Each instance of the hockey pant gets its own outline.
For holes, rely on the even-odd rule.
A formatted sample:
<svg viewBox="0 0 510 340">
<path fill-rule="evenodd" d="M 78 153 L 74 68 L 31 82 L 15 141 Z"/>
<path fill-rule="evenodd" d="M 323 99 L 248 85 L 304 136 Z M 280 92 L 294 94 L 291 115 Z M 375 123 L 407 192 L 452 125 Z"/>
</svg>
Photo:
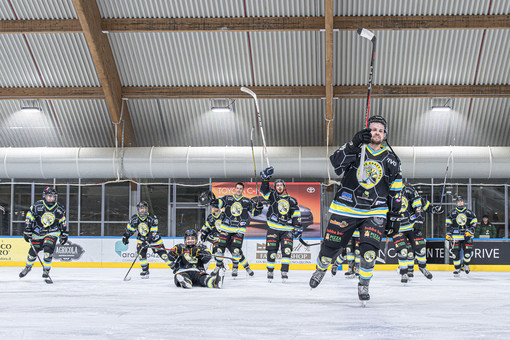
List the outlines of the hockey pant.
<svg viewBox="0 0 510 340">
<path fill-rule="evenodd" d="M 281 272 L 288 272 L 293 248 L 293 240 L 292 231 L 284 231 L 271 229 L 269 228 L 266 235 L 267 264 L 267 270 L 273 273 L 278 250 L 281 249 Z"/>
<path fill-rule="evenodd" d="M 162 260 L 164 261 L 167 266 L 171 267 L 171 262 L 172 262 L 169 257 L 167 252 L 163 249 L 165 248 L 162 240 L 160 239 L 159 241 L 152 243 L 152 246 L 155 246 L 155 248 L 152 248 L 153 253 L 157 253 Z M 140 263 L 143 271 L 147 271 L 149 268 L 149 264 L 147 258 L 147 254 L 148 248 L 145 248 L 140 251 L 140 248 L 142 244 L 141 240 L 137 240 L 137 253 L 139 252 Z"/>
<path fill-rule="evenodd" d="M 223 258 L 227 249 L 228 249 L 232 256 L 233 260 L 233 268 L 237 268 L 241 264 L 244 268 L 248 268 L 249 266 L 248 262 L 242 251 L 242 245 L 244 237 L 244 234 L 240 233 L 230 233 L 221 231 L 219 235 L 217 245 L 214 246 L 214 255 L 216 262 L 217 267 L 223 267 Z"/>
<path fill-rule="evenodd" d="M 357 228 L 360 232 L 359 244 L 360 256 L 360 269 L 359 274 L 360 280 L 365 280 L 366 285 L 373 275 L 373 270 L 384 229 L 386 219 L 381 217 L 370 217 L 361 219 L 332 214 L 328 223 L 324 237 L 321 243 L 321 246 L 317 261 L 317 269 L 325 272 L 332 261 L 348 243 Z"/>
<path fill-rule="evenodd" d="M 207 272 L 199 271 L 184 271 L 184 272 L 177 273 L 181 275 L 186 279 L 187 279 L 192 282 L 192 286 L 198 285 L 202 287 L 214 288 L 213 283 L 216 278 L 215 276 L 211 276 L 206 273 Z M 176 277 L 175 275 L 174 277 L 174 282 L 177 287 L 181 286 Z"/>
<path fill-rule="evenodd" d="M 472 255 L 472 251 L 473 245 L 472 240 L 468 240 L 458 240 L 454 241 L 451 252 L 452 253 L 453 263 L 456 270 L 461 268 L 461 263 L 469 264 L 471 260 Z M 463 258 L 461 258 L 461 250 L 463 250 Z"/>
<path fill-rule="evenodd" d="M 421 237 L 415 237 L 414 230 L 407 230 L 409 231 L 400 232 L 393 235 L 393 240 L 398 259 L 400 274 L 402 275 L 414 271 L 415 254 L 420 267 L 426 267 L 426 253 L 425 240 Z"/>
<path fill-rule="evenodd" d="M 32 238 L 32 243 L 34 247 L 30 247 L 26 261 L 26 265 L 31 267 L 34 263 L 37 257 L 36 254 L 43 250 L 44 254 L 42 261 L 44 268 L 48 269 L 51 268 L 52 264 L 53 255 L 58 238 L 55 236 L 43 236 L 39 237 L 34 235 L 33 240 Z"/>
</svg>

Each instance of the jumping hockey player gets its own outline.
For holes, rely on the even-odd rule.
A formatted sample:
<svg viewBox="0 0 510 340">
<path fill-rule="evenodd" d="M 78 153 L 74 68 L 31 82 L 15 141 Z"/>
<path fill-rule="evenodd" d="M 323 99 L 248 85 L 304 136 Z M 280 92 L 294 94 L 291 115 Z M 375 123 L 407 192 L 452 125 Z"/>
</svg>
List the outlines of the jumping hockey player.
<svg viewBox="0 0 510 340">
<path fill-rule="evenodd" d="M 327 269 L 342 247 L 345 247 L 357 228 L 360 232 L 360 267 L 358 289 L 358 297 L 363 303 L 370 299 L 369 290 L 369 285 L 385 225 L 386 217 L 389 210 L 397 214 L 400 209 L 400 192 L 402 188 L 402 181 L 399 160 L 383 143 L 387 133 L 387 124 L 384 118 L 380 116 L 373 116 L 368 120 L 369 128 L 364 129 L 355 134 L 352 141 L 345 144 L 329 157 L 337 175 L 345 174 L 329 209 L 331 216 L 321 246 L 317 261 L 317 268 L 309 283 L 312 288 L 317 287 L 323 278 Z M 364 162 L 364 173 L 359 172 L 362 145 L 366 150 L 366 158 Z"/>
<path fill-rule="evenodd" d="M 218 251 L 219 241 L 219 231 L 218 229 L 224 219 L 225 219 L 226 215 L 222 210 L 216 207 L 211 207 L 212 213 L 207 216 L 206 221 L 200 232 L 200 236 L 201 242 L 209 241 L 213 245 L 212 252 L 214 255 Z M 246 261 L 246 266 L 245 268 L 247 272 L 251 277 L 255 274 Z M 240 261 L 243 262 L 245 261 L 245 257 L 241 249 L 239 249 L 240 255 Z M 219 271 L 219 267 L 215 272 Z M 238 266 L 233 266 L 236 268 Z"/>
<path fill-rule="evenodd" d="M 147 251 L 150 246 L 155 254 L 156 252 L 169 267 L 172 265 L 167 253 L 164 249 L 163 241 L 158 231 L 158 220 L 156 216 L 149 213 L 148 202 L 142 201 L 137 204 L 138 213 L 132 216 L 127 226 L 122 239 L 123 244 L 127 245 L 129 242 L 129 238 L 137 231 L 137 253 L 139 254 L 142 271 L 140 274 L 142 279 L 149 279 L 149 264 L 147 258 Z"/>
<path fill-rule="evenodd" d="M 193 287 L 193 285 L 199 285 L 203 287 L 216 288 L 221 288 L 223 282 L 224 270 L 219 271 L 216 275 L 208 275 L 206 271 L 206 267 L 212 258 L 212 252 L 203 245 L 197 245 L 197 231 L 190 229 L 185 231 L 184 238 L 184 244 L 175 245 L 169 252 L 169 256 L 172 262 L 172 268 L 174 268 L 174 282 L 177 287 L 188 289 Z"/>
<path fill-rule="evenodd" d="M 449 212 L 446 219 L 446 240 L 450 243 L 449 248 L 451 252 L 455 269 L 453 273 L 456 278 L 460 275 L 461 267 L 468 275 L 470 271 L 469 265 L 472 256 L 473 238 L 475 234 L 476 225 L 478 221 L 474 213 L 464 205 L 464 201 L 462 197 L 458 197 L 456 203 L 457 207 Z M 461 248 L 464 253 L 463 259 L 460 258 Z"/>
<path fill-rule="evenodd" d="M 388 219 L 386 233 L 388 237 L 392 237 L 395 245 L 395 250 L 398 256 L 401 279 L 401 283 L 407 283 L 409 279 L 408 276 L 408 270 L 409 266 L 414 266 L 414 255 L 413 250 L 416 251 L 417 247 L 414 241 L 414 235 L 413 231 L 416 215 L 420 213 L 422 205 L 421 197 L 418 194 L 412 185 L 406 183 L 403 187 L 401 194 L 401 209 L 399 212 L 401 216 L 396 216 L 389 214 Z"/>
<path fill-rule="evenodd" d="M 354 278 L 355 276 L 359 276 L 360 255 L 359 244 L 360 244 L 359 237 L 359 230 L 355 230 L 345 249 L 345 260 L 347 260 L 348 269 L 345 273 L 345 278 Z M 336 259 L 331 268 L 331 272 L 334 277 L 337 274 L 338 268 L 344 261 L 343 255 L 339 255 Z"/>
<path fill-rule="evenodd" d="M 245 232 L 250 220 L 249 212 L 254 216 L 259 215 L 263 207 L 261 203 L 257 205 L 252 199 L 243 196 L 244 188 L 244 184 L 239 182 L 234 186 L 234 195 L 226 195 L 216 199 L 211 192 L 202 193 L 199 198 L 199 204 L 204 205 L 210 204 L 212 208 L 213 206 L 224 210 L 226 217 L 217 228 L 219 231 L 219 238 L 217 250 L 214 254 L 216 262 L 215 274 L 222 268 L 224 268 L 223 259 L 227 248 L 232 255 L 233 260 L 232 276 L 237 277 L 239 263 L 243 266 L 250 276 L 253 276 L 253 272 L 241 250 Z"/>
<path fill-rule="evenodd" d="M 293 246 L 293 238 L 297 238 L 302 237 L 301 214 L 297 200 L 289 195 L 286 190 L 285 182 L 281 179 L 274 180 L 274 189 L 270 188 L 269 181 L 274 171 L 273 167 L 269 167 L 260 173 L 263 180 L 260 189 L 264 199 L 269 202 L 269 207 L 267 213 L 267 224 L 268 228 L 266 236 L 267 264 L 267 277 L 270 282 L 274 277 L 274 268 L 278 250 L 281 249 L 281 276 L 284 283 L 287 279 Z"/>
<path fill-rule="evenodd" d="M 44 252 L 44 256 L 42 260 L 43 266 L 43 272 L 42 276 L 48 284 L 52 282 L 48 275 L 52 265 L 52 260 L 57 240 L 60 238 L 60 244 L 64 245 L 67 242 L 69 233 L 65 213 L 65 207 L 61 204 L 57 202 L 58 196 L 57 191 L 51 187 L 46 187 L 43 191 L 42 195 L 43 199 L 36 202 L 26 214 L 25 230 L 23 236 L 26 242 L 31 243 L 26 262 L 26 267 L 20 272 L 19 277 L 22 278 L 30 272 L 38 254 L 42 249 Z"/>
<path fill-rule="evenodd" d="M 413 235 L 414 241 L 414 255 L 417 262 L 420 272 L 428 279 L 432 279 L 433 275 L 430 273 L 426 267 L 426 242 L 424 232 L 424 226 L 425 214 L 429 212 L 431 205 L 429 201 L 421 196 L 422 204 L 421 212 L 416 215 L 416 219 L 414 221 Z M 414 259 L 410 258 L 412 259 L 408 265 L 408 276 L 410 279 L 413 277 L 414 263 Z"/>
</svg>

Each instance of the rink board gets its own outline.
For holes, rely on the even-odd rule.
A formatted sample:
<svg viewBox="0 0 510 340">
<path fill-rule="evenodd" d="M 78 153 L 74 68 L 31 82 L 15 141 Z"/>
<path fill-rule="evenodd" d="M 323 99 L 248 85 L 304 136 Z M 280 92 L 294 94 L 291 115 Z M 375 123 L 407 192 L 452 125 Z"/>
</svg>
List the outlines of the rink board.
<svg viewBox="0 0 510 340">
<path fill-rule="evenodd" d="M 136 254 L 136 241 L 132 240 L 128 245 L 124 245 L 119 238 L 107 237 L 74 237 L 64 246 L 58 245 L 54 254 L 54 267 L 73 267 L 118 268 L 129 267 L 135 258 Z M 471 269 L 477 271 L 510 271 L 510 240 L 475 240 Z M 0 266 L 24 266 L 29 246 L 21 237 L 1 237 L 0 242 Z M 295 239 L 291 262 L 291 269 L 314 270 L 320 246 L 305 247 Z M 243 244 L 243 251 L 253 269 L 265 269 L 266 261 L 265 238 L 246 238 Z M 444 264 L 444 241 L 435 239 L 427 242 L 427 256 L 428 268 L 432 270 L 453 270 L 453 266 Z M 388 254 L 386 258 L 386 264 L 377 264 L 375 270 L 394 270 L 397 266 L 397 258 L 393 243 L 389 240 L 388 247 Z M 152 268 L 162 268 L 166 267 L 157 254 L 148 250 L 148 260 Z M 182 238 L 164 238 L 164 246 L 169 249 L 178 243 L 182 243 Z M 382 242 L 379 258 L 384 258 L 385 241 Z M 320 239 L 306 239 L 309 244 L 317 243 Z M 280 253 L 278 253 L 276 269 L 279 269 L 280 259 Z M 215 266 L 211 262 L 211 267 Z"/>
</svg>

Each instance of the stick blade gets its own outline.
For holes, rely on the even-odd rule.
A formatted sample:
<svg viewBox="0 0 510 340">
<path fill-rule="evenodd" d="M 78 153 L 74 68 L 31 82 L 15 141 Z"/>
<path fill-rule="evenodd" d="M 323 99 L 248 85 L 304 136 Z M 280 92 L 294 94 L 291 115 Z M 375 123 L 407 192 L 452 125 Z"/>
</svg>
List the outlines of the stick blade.
<svg viewBox="0 0 510 340">
<path fill-rule="evenodd" d="M 253 91 L 246 87 L 241 87 L 240 89 L 241 91 L 246 93 L 250 95 L 256 99 L 257 97 L 255 93 Z"/>
<path fill-rule="evenodd" d="M 359 28 L 357 31 L 358 35 L 369 40 L 372 40 L 374 38 L 375 34 L 369 30 L 364 28 Z"/>
</svg>

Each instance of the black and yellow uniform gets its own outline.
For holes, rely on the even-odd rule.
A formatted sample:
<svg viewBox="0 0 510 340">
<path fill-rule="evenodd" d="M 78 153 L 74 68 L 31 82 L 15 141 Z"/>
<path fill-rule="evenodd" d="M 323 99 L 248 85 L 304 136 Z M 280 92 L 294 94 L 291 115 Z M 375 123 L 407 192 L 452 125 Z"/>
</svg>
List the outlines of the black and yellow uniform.
<svg viewBox="0 0 510 340">
<path fill-rule="evenodd" d="M 148 278 L 149 272 L 149 264 L 147 258 L 148 245 L 152 247 L 153 253 L 157 253 L 164 262 L 170 267 L 171 262 L 166 251 L 161 237 L 158 230 L 158 220 L 157 216 L 150 214 L 141 217 L 140 214 L 135 214 L 130 219 L 127 225 L 126 230 L 123 236 L 123 243 L 128 245 L 128 239 L 137 231 L 137 254 L 139 252 L 140 262 L 142 269 L 141 276 L 144 278 Z"/>
<path fill-rule="evenodd" d="M 416 218 L 414 221 L 413 233 L 414 241 L 414 255 L 417 262 L 419 270 L 429 279 L 432 279 L 432 275 L 426 268 L 426 241 L 425 237 L 424 228 L 425 215 L 431 211 L 431 205 L 429 201 L 423 197 L 421 197 L 422 203 L 422 207 L 420 212 L 416 214 Z M 408 263 L 408 276 L 411 277 L 413 276 L 414 264 L 414 259 Z"/>
<path fill-rule="evenodd" d="M 234 260 L 233 265 L 233 275 L 235 270 L 236 276 L 239 263 L 246 269 L 250 267 L 241 250 L 245 232 L 250 220 L 250 212 L 253 216 L 260 214 L 261 209 L 256 209 L 256 204 L 252 199 L 242 196 L 238 197 L 235 195 L 227 195 L 211 201 L 211 206 L 216 207 L 220 209 L 224 209 L 225 217 L 220 224 L 215 227 L 219 230 L 219 239 L 217 248 L 214 254 L 216 262 L 216 266 L 219 268 L 223 267 L 223 257 L 227 248 L 230 252 Z"/>
<path fill-rule="evenodd" d="M 403 283 L 407 283 L 408 279 L 408 268 L 414 266 L 414 254 L 413 250 L 417 250 L 414 238 L 414 226 L 417 216 L 421 211 L 422 203 L 421 198 L 413 186 L 406 183 L 401 192 L 401 209 L 399 212 L 401 217 L 397 223 L 389 223 L 390 228 L 394 231 L 388 230 L 388 237 L 392 237 L 395 245 L 395 249 L 398 255 L 398 260 Z"/>
<path fill-rule="evenodd" d="M 63 245 L 67 240 L 68 234 L 68 230 L 64 206 L 58 202 L 48 203 L 44 200 L 39 200 L 34 204 L 26 214 L 25 229 L 24 233 L 25 239 L 30 238 L 35 249 L 30 248 L 27 256 L 26 265 L 28 272 L 33 265 L 36 259 L 36 252 L 44 250 L 44 256 L 42 260 L 44 268 L 47 272 L 51 268 L 53 255 L 59 236 Z"/>
<path fill-rule="evenodd" d="M 208 275 L 205 267 L 212 258 L 212 252 L 203 245 L 186 246 L 185 244 L 177 244 L 169 252 L 169 256 L 172 262 L 172 268 L 174 268 L 174 282 L 177 287 L 189 288 L 197 284 L 203 287 L 216 288 L 221 288 L 220 284 L 222 276 L 220 275 Z"/>
<path fill-rule="evenodd" d="M 221 223 L 225 219 L 226 215 L 221 209 L 216 216 L 213 212 L 207 216 L 206 220 L 200 231 L 201 237 L 201 242 L 209 241 L 213 246 L 212 252 L 215 253 L 219 242 L 219 232 L 218 228 Z"/>
<path fill-rule="evenodd" d="M 268 228 L 266 236 L 267 264 L 267 269 L 269 273 L 273 273 L 277 254 L 280 247 L 282 252 L 281 265 L 282 278 L 286 278 L 290 263 L 291 255 L 293 248 L 293 234 L 295 230 L 301 231 L 301 214 L 297 200 L 284 191 L 281 195 L 275 189 L 271 189 L 269 183 L 269 179 L 262 181 L 260 189 L 264 199 L 270 203 L 267 212 L 267 224 Z M 281 180 L 279 180 L 283 185 L 285 189 L 285 183 Z"/>
<path fill-rule="evenodd" d="M 478 221 L 474 213 L 464 205 L 457 207 L 449 212 L 446 219 L 446 239 L 453 244 L 450 247 L 453 259 L 453 263 L 455 268 L 454 274 L 457 275 L 460 273 L 462 263 L 466 269 L 467 267 L 466 273 L 469 273 L 469 268 L 468 266 L 471 260 L 473 244 L 473 238 L 475 234 L 475 228 Z M 464 255 L 461 260 L 460 254 L 462 248 Z"/>
<path fill-rule="evenodd" d="M 364 165 L 366 179 L 362 179 L 359 172 L 360 158 L 360 148 L 347 143 L 335 152 L 330 159 L 337 175 L 345 174 L 329 210 L 331 215 L 321 247 L 317 262 L 317 271 L 325 271 L 341 249 L 346 246 L 357 228 L 360 233 L 360 280 L 366 280 L 366 282 L 371 279 L 376 257 L 376 253 L 379 249 L 387 214 L 390 209 L 397 212 L 400 210 L 400 194 L 402 187 L 402 180 L 399 162 L 393 153 L 384 144 L 379 151 L 374 151 L 366 144 L 366 158 Z"/>
</svg>

